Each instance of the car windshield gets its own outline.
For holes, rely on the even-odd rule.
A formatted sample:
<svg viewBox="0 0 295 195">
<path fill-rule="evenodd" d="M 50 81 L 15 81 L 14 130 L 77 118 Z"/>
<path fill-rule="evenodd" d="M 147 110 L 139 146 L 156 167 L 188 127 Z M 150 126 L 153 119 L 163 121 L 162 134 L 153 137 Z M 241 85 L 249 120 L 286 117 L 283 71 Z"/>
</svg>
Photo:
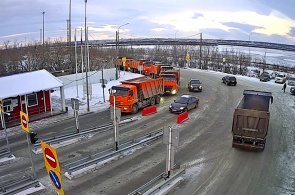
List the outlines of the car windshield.
<svg viewBox="0 0 295 195">
<path fill-rule="evenodd" d="M 234 81 L 237 79 L 234 77 L 229 77 L 229 80 Z"/>
<path fill-rule="evenodd" d="M 277 75 L 277 77 L 283 78 L 285 76 L 281 75 Z"/>
<path fill-rule="evenodd" d="M 188 103 L 188 98 L 186 97 L 180 97 L 174 102 L 177 103 L 184 104 Z"/>
<path fill-rule="evenodd" d="M 172 81 L 176 80 L 176 79 L 175 75 L 163 75 L 160 77 L 163 77 L 165 81 Z"/>
<path fill-rule="evenodd" d="M 119 96 L 128 96 L 128 91 L 129 89 L 128 88 L 120 87 L 112 87 L 112 94 Z"/>
<path fill-rule="evenodd" d="M 289 80 L 295 81 L 295 77 L 290 77 Z"/>
<path fill-rule="evenodd" d="M 191 84 L 199 84 L 202 83 L 198 80 L 191 80 Z"/>
<path fill-rule="evenodd" d="M 173 70 L 173 67 L 162 67 L 162 69 L 161 67 L 162 71 Z"/>
</svg>

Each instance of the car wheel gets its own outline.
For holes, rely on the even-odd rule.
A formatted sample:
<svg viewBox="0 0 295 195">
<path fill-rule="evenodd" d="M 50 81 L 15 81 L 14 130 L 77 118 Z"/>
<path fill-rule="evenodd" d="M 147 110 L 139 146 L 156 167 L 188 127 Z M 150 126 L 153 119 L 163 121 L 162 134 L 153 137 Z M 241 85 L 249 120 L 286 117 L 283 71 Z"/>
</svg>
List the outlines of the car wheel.
<svg viewBox="0 0 295 195">
<path fill-rule="evenodd" d="M 156 97 L 156 104 L 159 104 L 161 99 L 161 98 L 158 94 Z"/>
<path fill-rule="evenodd" d="M 155 98 L 153 96 L 150 100 L 150 104 L 151 106 L 155 105 Z"/>
<path fill-rule="evenodd" d="M 132 109 L 132 114 L 136 114 L 138 112 L 138 108 L 137 104 L 133 104 Z"/>
</svg>

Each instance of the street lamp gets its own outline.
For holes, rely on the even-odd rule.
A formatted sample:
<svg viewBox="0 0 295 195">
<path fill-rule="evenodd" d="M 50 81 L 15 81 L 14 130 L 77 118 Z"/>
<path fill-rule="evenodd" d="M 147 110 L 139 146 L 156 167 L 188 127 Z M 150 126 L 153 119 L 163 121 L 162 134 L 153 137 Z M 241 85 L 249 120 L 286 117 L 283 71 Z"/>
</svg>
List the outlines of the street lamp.
<svg viewBox="0 0 295 195">
<path fill-rule="evenodd" d="M 87 98 L 86 96 L 87 102 L 87 109 L 88 113 L 90 111 L 89 98 L 88 80 L 88 72 L 89 64 L 87 60 L 87 41 L 88 43 L 87 36 L 87 30 L 86 25 L 87 21 L 86 12 L 87 0 L 85 0 L 85 60 L 86 72 L 85 70 L 86 74 L 86 94 Z"/>
<path fill-rule="evenodd" d="M 43 43 L 43 48 L 44 46 L 44 30 L 45 32 L 44 27 L 44 16 L 45 12 L 42 12 L 43 16 L 43 41 L 42 39 Z"/>
<path fill-rule="evenodd" d="M 252 34 L 252 31 L 249 35 L 249 67 L 251 64 L 251 62 L 250 57 L 251 59 L 250 52 L 250 38 Z"/>
<path fill-rule="evenodd" d="M 176 34 L 178 33 L 178 29 L 175 33 L 175 40 L 174 38 L 175 43 L 174 47 L 176 48 L 174 48 L 175 52 L 175 58 L 177 58 L 176 45 Z"/>
<path fill-rule="evenodd" d="M 119 48 L 118 48 L 120 43 L 119 36 L 119 29 L 124 26 L 129 24 L 130 23 L 125 23 L 127 24 L 124 24 L 118 27 L 118 30 L 116 34 L 117 34 L 117 48 L 116 46 L 117 54 L 117 59 L 118 59 L 120 54 L 119 53 Z M 116 69 L 116 81 L 118 78 L 118 67 L 115 63 Z"/>
</svg>

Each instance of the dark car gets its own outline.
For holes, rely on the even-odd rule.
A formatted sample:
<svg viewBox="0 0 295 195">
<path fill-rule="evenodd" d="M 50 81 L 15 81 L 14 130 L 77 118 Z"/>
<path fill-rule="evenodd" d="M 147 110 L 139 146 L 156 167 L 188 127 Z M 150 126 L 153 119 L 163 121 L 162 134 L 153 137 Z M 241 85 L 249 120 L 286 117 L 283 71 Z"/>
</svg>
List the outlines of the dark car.
<svg viewBox="0 0 295 195">
<path fill-rule="evenodd" d="M 174 101 L 169 107 L 169 111 L 173 113 L 181 113 L 186 111 L 186 112 L 191 109 L 199 107 L 198 106 L 199 102 L 199 98 L 192 95 L 183 95 L 174 100 Z"/>
<path fill-rule="evenodd" d="M 236 77 L 232 76 L 227 76 L 229 75 L 225 76 L 222 78 L 222 82 L 225 84 L 230 85 L 234 85 L 234 87 L 237 83 Z"/>
<path fill-rule="evenodd" d="M 270 75 L 266 73 L 262 74 L 261 73 L 260 80 L 261 81 L 266 82 L 271 80 Z"/>
<path fill-rule="evenodd" d="M 291 87 L 290 89 L 290 93 L 293 95 L 295 95 L 295 87 Z"/>
<path fill-rule="evenodd" d="M 191 91 L 200 91 L 201 93 L 202 89 L 202 82 L 200 80 L 196 79 L 191 79 L 188 83 L 188 90 Z"/>
</svg>

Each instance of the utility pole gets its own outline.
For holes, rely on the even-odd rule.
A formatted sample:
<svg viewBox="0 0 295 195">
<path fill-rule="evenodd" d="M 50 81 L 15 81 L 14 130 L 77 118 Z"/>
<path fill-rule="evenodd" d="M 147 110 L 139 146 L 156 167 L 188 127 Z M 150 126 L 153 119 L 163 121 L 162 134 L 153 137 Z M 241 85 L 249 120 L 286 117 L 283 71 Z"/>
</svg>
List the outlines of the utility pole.
<svg viewBox="0 0 295 195">
<path fill-rule="evenodd" d="M 202 69 L 202 33 L 200 33 L 200 48 L 199 61 L 200 69 Z"/>
<path fill-rule="evenodd" d="M 249 35 L 249 66 L 251 66 L 251 60 L 250 47 L 250 38 L 252 34 L 252 31 Z"/>
<path fill-rule="evenodd" d="M 87 56 L 88 56 L 87 53 L 87 41 L 88 43 L 87 36 L 87 30 L 86 26 L 87 22 L 86 12 L 87 0 L 85 0 L 85 58 L 84 62 L 85 60 L 86 72 L 86 94 L 87 98 L 86 96 L 87 102 L 87 109 L 88 113 L 90 111 L 89 100 L 89 96 L 88 81 L 88 66 L 87 61 L 88 63 Z"/>
<path fill-rule="evenodd" d="M 175 54 L 175 59 L 177 59 L 177 55 L 176 46 L 177 45 L 176 42 L 176 35 L 178 31 L 178 29 L 175 33 L 175 39 L 174 40 L 175 44 L 174 48 Z"/>
<path fill-rule="evenodd" d="M 70 47 L 71 45 L 71 0 L 70 0 L 69 7 L 69 17 L 68 32 L 68 41 Z"/>
<path fill-rule="evenodd" d="M 120 55 L 120 51 L 119 44 L 120 46 L 119 33 L 119 29 L 124 26 L 129 24 L 130 23 L 125 23 L 127 24 L 124 24 L 118 27 L 118 31 L 116 32 L 117 36 L 116 35 L 117 39 L 117 42 L 116 40 L 117 44 L 117 48 L 116 46 L 117 52 L 117 59 L 118 59 Z M 118 67 L 116 64 L 116 81 L 118 78 Z"/>
<path fill-rule="evenodd" d="M 40 45 L 42 42 L 42 29 L 40 29 Z"/>
<path fill-rule="evenodd" d="M 44 32 L 45 32 L 44 25 L 44 18 L 45 12 L 44 11 L 42 12 L 43 16 L 43 37 L 42 44 L 44 48 L 44 41 L 45 37 Z"/>
</svg>

